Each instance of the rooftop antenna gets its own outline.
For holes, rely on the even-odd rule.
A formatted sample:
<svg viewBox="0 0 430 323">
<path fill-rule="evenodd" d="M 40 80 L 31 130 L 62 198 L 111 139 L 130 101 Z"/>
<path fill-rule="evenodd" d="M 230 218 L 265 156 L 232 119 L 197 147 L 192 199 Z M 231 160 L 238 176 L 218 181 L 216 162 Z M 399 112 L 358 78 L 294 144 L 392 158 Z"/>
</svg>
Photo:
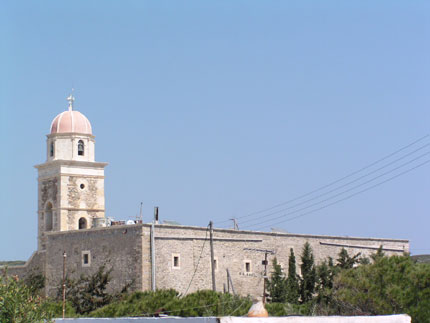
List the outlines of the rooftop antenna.
<svg viewBox="0 0 430 323">
<path fill-rule="evenodd" d="M 139 213 L 140 214 L 136 213 L 136 218 L 135 216 L 136 222 L 140 220 L 141 221 L 143 220 L 142 213 L 142 208 L 143 202 L 140 202 L 140 209 Z"/>
<path fill-rule="evenodd" d="M 239 228 L 236 218 L 233 218 L 229 220 L 233 221 L 234 228 L 232 229 L 237 230 L 239 230 Z"/>
<path fill-rule="evenodd" d="M 68 110 L 71 111 L 73 110 L 73 103 L 75 100 L 74 95 L 73 97 L 74 88 L 72 88 L 72 91 L 70 95 L 69 96 L 68 98 L 67 96 L 67 100 L 69 103 Z"/>
<path fill-rule="evenodd" d="M 141 201 L 140 206 L 140 221 L 143 221 L 142 212 L 143 201 L 142 203 Z"/>
</svg>

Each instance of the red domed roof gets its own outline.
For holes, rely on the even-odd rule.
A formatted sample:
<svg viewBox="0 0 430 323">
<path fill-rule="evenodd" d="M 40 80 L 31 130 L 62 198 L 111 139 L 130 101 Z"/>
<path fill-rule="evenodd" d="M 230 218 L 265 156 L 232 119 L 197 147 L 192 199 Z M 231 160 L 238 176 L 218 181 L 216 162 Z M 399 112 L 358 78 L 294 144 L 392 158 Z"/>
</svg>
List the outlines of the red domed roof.
<svg viewBox="0 0 430 323">
<path fill-rule="evenodd" d="M 92 130 L 91 125 L 89 121 L 83 114 L 78 111 L 76 111 L 69 109 L 69 111 L 65 111 L 56 116 L 52 122 L 50 130 L 51 134 L 58 133 L 71 133 L 92 134 Z"/>
</svg>

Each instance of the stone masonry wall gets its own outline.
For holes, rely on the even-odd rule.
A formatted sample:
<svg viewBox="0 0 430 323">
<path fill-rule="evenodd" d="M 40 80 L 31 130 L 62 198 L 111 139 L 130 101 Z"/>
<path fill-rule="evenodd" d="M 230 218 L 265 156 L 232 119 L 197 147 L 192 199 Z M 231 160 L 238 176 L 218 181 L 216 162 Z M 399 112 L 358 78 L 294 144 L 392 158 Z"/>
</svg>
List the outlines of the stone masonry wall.
<svg viewBox="0 0 430 323">
<path fill-rule="evenodd" d="M 45 271 L 45 255 L 46 255 L 45 251 L 35 251 L 32 255 L 27 262 L 23 265 L 11 266 L 7 268 L 7 274 L 14 276 L 14 275 L 18 276 L 21 280 L 26 278 L 30 275 L 36 275 L 40 274 L 44 275 Z"/>
<path fill-rule="evenodd" d="M 63 192 L 62 196 L 61 205 L 62 209 L 61 214 L 61 231 L 74 230 L 78 229 L 78 223 L 80 218 L 86 218 L 88 227 L 92 227 L 94 218 L 104 218 L 104 176 L 76 175 L 61 175 L 61 187 Z"/>
<path fill-rule="evenodd" d="M 45 240 L 43 236 L 43 232 L 45 231 L 45 208 L 49 201 L 52 205 L 52 229 L 59 230 L 59 223 L 58 219 L 59 209 L 58 210 L 59 204 L 57 200 L 59 190 L 59 177 L 51 177 L 49 178 L 39 179 L 38 192 L 39 199 L 38 200 L 38 224 L 39 246 L 39 250 L 45 249 Z"/>
<path fill-rule="evenodd" d="M 257 251 L 265 249 L 273 251 L 274 255 L 269 255 L 268 274 L 272 271 L 272 260 L 276 256 L 283 269 L 287 271 L 289 252 L 293 247 L 297 263 L 297 272 L 300 273 L 300 255 L 305 242 L 310 242 L 317 264 L 329 256 L 335 259 L 343 246 L 351 256 L 359 252 L 365 257 L 373 253 L 382 245 L 385 253 L 389 255 L 399 255 L 409 251 L 409 242 L 405 240 L 324 236 L 228 230 L 224 229 L 214 229 L 214 251 L 217 264 L 216 275 L 216 289 L 221 292 L 227 283 L 226 274 L 227 268 L 230 273 L 236 293 L 260 298 L 263 290 L 264 252 Z M 47 243 L 44 269 L 47 281 L 47 294 L 54 297 L 61 283 L 62 273 L 63 251 L 67 252 L 67 273 L 73 277 L 77 277 L 82 274 L 91 275 L 103 264 L 112 269 L 112 280 L 109 286 L 110 291 L 119 290 L 126 284 L 133 281 L 133 290 L 151 290 L 151 266 L 150 225 L 146 224 L 141 225 L 137 224 L 63 232 L 46 233 Z M 172 288 L 183 294 L 202 289 L 212 289 L 211 277 L 209 233 L 206 228 L 185 226 L 155 225 L 156 285 L 157 289 Z M 89 264 L 85 265 L 82 258 L 85 253 L 89 254 Z M 174 257 L 178 257 L 178 264 L 174 265 Z"/>
<path fill-rule="evenodd" d="M 63 232 L 47 233 L 46 264 L 47 295 L 51 296 L 55 296 L 61 283 L 63 268 L 63 250 L 67 255 L 67 272 L 70 277 L 78 278 L 81 274 L 90 275 L 97 271 L 101 265 L 105 265 L 107 269 L 113 269 L 111 275 L 112 279 L 109 285 L 109 291 L 117 291 L 127 284 L 133 282 L 131 290 L 142 290 L 142 227 L 138 225 L 131 226 L 123 226 Z M 89 260 L 89 264 L 84 264 L 84 254 L 88 254 Z"/>
<path fill-rule="evenodd" d="M 359 252 L 364 256 L 368 256 L 376 251 L 382 244 L 385 254 L 390 255 L 395 254 L 399 255 L 409 251 L 409 242 L 405 240 L 321 236 L 257 232 L 214 229 L 214 252 L 217 263 L 216 278 L 216 287 L 218 291 L 222 291 L 227 282 L 226 270 L 228 269 L 232 278 L 235 291 L 243 295 L 250 295 L 257 297 L 262 295 L 264 266 L 262 262 L 264 258 L 264 252 L 244 249 L 264 249 L 273 251 L 274 255 L 268 257 L 269 262 L 268 273 L 272 271 L 272 261 L 275 255 L 286 273 L 290 248 L 292 247 L 296 256 L 297 270 L 300 274 L 300 255 L 305 242 L 310 242 L 317 264 L 330 256 L 335 259 L 343 246 L 351 256 Z M 173 288 L 184 294 L 190 285 L 188 292 L 192 292 L 200 289 L 212 289 L 210 260 L 209 235 L 204 228 L 177 226 L 157 225 L 155 237 L 156 253 L 156 272 L 157 288 Z M 173 266 L 173 256 L 179 257 L 179 269 Z M 198 268 L 191 283 L 191 279 L 198 262 Z M 246 262 L 250 263 L 248 272 L 246 268 Z"/>
</svg>

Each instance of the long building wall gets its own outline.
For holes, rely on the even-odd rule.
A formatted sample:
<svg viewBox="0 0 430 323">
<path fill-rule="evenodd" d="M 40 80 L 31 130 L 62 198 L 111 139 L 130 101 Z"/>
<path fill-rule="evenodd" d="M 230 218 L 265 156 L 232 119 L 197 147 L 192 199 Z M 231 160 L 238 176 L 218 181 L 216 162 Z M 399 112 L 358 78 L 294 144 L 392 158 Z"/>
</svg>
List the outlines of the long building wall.
<svg viewBox="0 0 430 323">
<path fill-rule="evenodd" d="M 300 274 L 300 256 L 305 242 L 310 242 L 317 264 L 331 256 L 335 259 L 342 248 L 346 249 L 351 256 L 359 252 L 364 256 L 369 256 L 381 246 L 387 255 L 400 255 L 409 251 L 409 242 L 405 240 L 322 236 L 241 231 L 214 229 L 214 255 L 217 263 L 216 276 L 216 289 L 221 292 L 227 284 L 227 269 L 229 272 L 236 292 L 243 295 L 250 295 L 256 297 L 262 295 L 264 266 L 262 262 L 266 255 L 260 250 L 268 250 L 274 252 L 268 256 L 269 263 L 268 272 L 272 272 L 272 261 L 275 256 L 285 271 L 288 271 L 288 259 L 291 247 L 296 255 L 297 271 Z M 211 275 L 209 234 L 206 228 L 183 226 L 174 226 L 158 225 L 155 232 L 156 258 L 156 280 L 157 288 L 173 288 L 182 293 L 191 292 L 201 289 L 212 289 Z M 175 266 L 174 257 L 179 257 L 179 266 Z"/>
<path fill-rule="evenodd" d="M 78 277 L 82 274 L 89 275 L 97 271 L 103 265 L 112 270 L 112 279 L 109 287 L 111 291 L 119 291 L 124 285 L 132 283 L 131 290 L 151 290 L 151 227 L 148 223 L 82 230 L 46 233 L 46 251 L 36 253 L 25 266 L 11 268 L 13 273 L 24 276 L 29 270 L 38 268 L 46 277 L 46 294 L 54 297 L 60 288 L 63 272 L 63 252 L 67 253 L 66 264 L 68 276 Z M 300 255 L 306 241 L 311 245 L 317 264 L 331 256 L 335 260 L 343 247 L 352 255 L 360 252 L 364 256 L 369 256 L 381 246 L 387 255 L 400 255 L 410 250 L 408 240 L 306 235 L 215 229 L 213 236 L 214 253 L 217 266 L 216 271 L 216 289 L 222 292 L 227 285 L 227 271 L 228 269 L 236 293 L 258 297 L 262 295 L 263 290 L 264 254 L 261 250 L 268 250 L 274 253 L 268 255 L 269 264 L 268 272 L 272 272 L 272 261 L 275 256 L 286 273 L 291 247 L 296 255 L 297 270 L 300 274 Z M 155 225 L 155 240 L 156 288 L 161 289 L 172 288 L 183 294 L 202 289 L 212 289 L 209 233 L 207 228 L 186 226 Z"/>
</svg>

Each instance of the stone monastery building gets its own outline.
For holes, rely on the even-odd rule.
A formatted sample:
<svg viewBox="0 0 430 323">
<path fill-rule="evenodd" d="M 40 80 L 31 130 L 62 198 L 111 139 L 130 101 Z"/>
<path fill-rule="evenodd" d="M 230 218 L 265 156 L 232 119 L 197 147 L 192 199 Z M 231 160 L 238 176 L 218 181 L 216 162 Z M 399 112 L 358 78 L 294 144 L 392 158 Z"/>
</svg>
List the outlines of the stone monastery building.
<svg viewBox="0 0 430 323">
<path fill-rule="evenodd" d="M 108 225 L 105 217 L 104 168 L 108 163 L 95 161 L 95 140 L 89 120 L 81 112 L 72 109 L 74 97 L 69 96 L 69 109 L 54 118 L 47 138 L 46 162 L 35 166 L 38 171 L 38 247 L 26 264 L 9 268 L 9 273 L 24 277 L 32 273 L 42 273 L 46 278 L 45 294 L 55 296 L 62 281 L 63 269 L 63 252 L 67 255 L 66 268 L 69 275 L 93 274 L 102 264 L 113 269 L 110 288 L 115 291 L 132 282 L 132 290 L 142 290 L 172 288 L 183 294 L 198 290 L 212 288 L 209 234 L 207 228 L 202 227 L 148 223 Z M 359 252 L 367 257 L 381 246 L 386 254 L 402 254 L 409 251 L 409 240 L 307 235 L 285 233 L 245 231 L 214 228 L 213 234 L 214 264 L 217 290 L 221 292 L 227 284 L 227 270 L 236 293 L 258 297 L 262 296 L 265 249 L 274 253 L 268 254 L 269 272 L 272 258 L 276 256 L 280 264 L 287 270 L 289 251 L 293 247 L 298 262 L 304 243 L 308 241 L 313 249 L 317 263 L 329 256 L 336 258 L 342 247 L 351 255 Z"/>
</svg>

